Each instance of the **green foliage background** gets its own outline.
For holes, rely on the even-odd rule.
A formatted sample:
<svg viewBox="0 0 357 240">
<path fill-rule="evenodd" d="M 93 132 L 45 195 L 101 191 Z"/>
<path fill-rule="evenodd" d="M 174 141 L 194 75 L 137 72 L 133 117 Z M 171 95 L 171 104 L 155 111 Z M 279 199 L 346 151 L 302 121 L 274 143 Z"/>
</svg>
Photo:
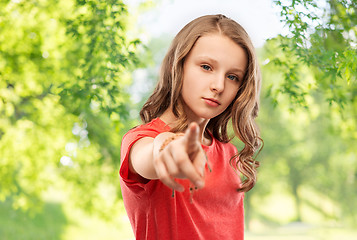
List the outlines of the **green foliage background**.
<svg viewBox="0 0 357 240">
<path fill-rule="evenodd" d="M 50 188 L 64 188 L 68 190 L 73 203 L 108 218 L 113 212 L 120 196 L 117 171 L 119 162 L 119 149 L 122 132 L 131 124 L 128 115 L 130 107 L 129 96 L 126 89 L 130 82 L 130 71 L 139 64 L 136 52 L 141 42 L 137 39 L 130 39 L 125 32 L 129 18 L 125 4 L 121 1 L 67 1 L 1 1 L 0 6 L 0 164 L 0 200 L 10 200 L 14 209 L 41 209 L 42 194 Z"/>
<path fill-rule="evenodd" d="M 130 15 L 123 1 L 76 0 L 8 1 L 1 0 L 0 5 L 0 202 L 0 236 L 11 239 L 73 239 L 75 230 L 68 228 L 72 221 L 91 229 L 107 221 L 104 233 L 115 229 L 130 233 L 129 224 L 117 218 L 125 214 L 121 199 L 118 177 L 120 141 L 123 134 L 138 123 L 137 111 L 150 92 L 157 78 L 157 69 L 172 36 L 164 36 L 152 40 L 145 46 L 128 31 L 134 16 Z M 280 8 L 282 21 L 289 27 L 289 35 L 280 35 L 270 40 L 258 51 L 263 73 L 263 84 L 259 122 L 265 146 L 258 158 L 261 162 L 258 183 L 246 196 L 246 228 L 253 231 L 263 225 L 271 227 L 294 222 L 332 226 L 332 227 L 357 226 L 357 88 L 356 79 L 357 67 L 356 42 L 357 28 L 356 1 L 340 0 L 315 1 L 311 0 L 279 1 L 273 3 Z M 129 95 L 140 83 L 131 80 L 140 71 L 145 73 L 147 90 L 135 102 Z M 144 1 L 140 8 L 153 6 L 152 1 Z M 86 239 L 95 234 L 87 232 Z M 234 140 L 239 149 L 241 143 Z M 20 228 L 18 224 L 29 227 Z"/>
<path fill-rule="evenodd" d="M 247 194 L 247 206 L 257 206 L 264 194 L 287 192 L 294 200 L 291 206 L 294 210 L 287 212 L 285 221 L 276 217 L 273 211 L 260 207 L 258 211 L 248 210 L 248 225 L 250 217 L 262 215 L 273 222 L 303 221 L 308 222 L 327 222 L 332 224 L 356 226 L 357 168 L 357 90 L 356 76 L 357 70 L 356 38 L 357 32 L 356 1 L 341 1 L 331 0 L 327 1 L 298 0 L 294 1 L 273 1 L 281 9 L 281 18 L 290 30 L 287 36 L 280 35 L 267 41 L 260 53 L 264 81 L 261 114 L 259 120 L 266 145 L 260 157 L 262 164 L 259 183 L 253 191 Z"/>
</svg>

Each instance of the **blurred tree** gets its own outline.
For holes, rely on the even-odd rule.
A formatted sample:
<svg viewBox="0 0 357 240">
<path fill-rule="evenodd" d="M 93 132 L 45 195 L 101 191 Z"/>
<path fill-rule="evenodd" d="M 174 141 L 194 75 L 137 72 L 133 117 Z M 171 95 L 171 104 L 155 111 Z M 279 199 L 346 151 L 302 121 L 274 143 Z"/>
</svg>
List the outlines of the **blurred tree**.
<svg viewBox="0 0 357 240">
<path fill-rule="evenodd" d="M 356 39 L 357 26 L 356 7 L 356 1 L 334 1 L 292 0 L 294 1 L 274 1 L 276 5 L 280 7 L 282 20 L 289 29 L 289 33 L 285 36 L 280 35 L 267 42 L 261 55 L 262 60 L 264 84 L 260 123 L 265 146 L 261 156 L 263 166 L 261 170 L 260 180 L 249 198 L 254 199 L 255 193 L 266 193 L 269 188 L 274 189 L 278 183 L 288 183 L 287 188 L 295 200 L 296 206 L 296 214 L 291 220 L 306 220 L 301 210 L 302 205 L 309 206 L 326 218 L 342 221 L 347 219 L 355 225 L 357 216 L 355 200 L 357 184 L 357 108 L 357 93 L 356 74 L 357 70 Z M 321 204 L 321 198 L 326 198 L 336 206 L 336 210 L 327 209 L 325 204 Z M 305 194 L 308 188 L 321 195 L 317 199 Z M 268 99 L 272 105 L 267 104 Z"/>
<path fill-rule="evenodd" d="M 118 173 L 120 142 L 122 130 L 131 121 L 128 117 L 130 103 L 127 88 L 131 82 L 130 71 L 140 64 L 136 54 L 142 45 L 138 39 L 130 39 L 127 34 L 127 27 L 129 19 L 126 5 L 120 0 L 107 1 L 91 0 L 74 0 L 52 1 L 0 1 L 0 8 L 0 196 L 0 200 L 11 199 L 14 207 L 24 209 L 33 208 L 40 205 L 42 192 L 52 186 L 65 186 L 71 190 L 70 198 L 88 210 L 94 209 L 105 217 L 112 215 L 119 198 Z"/>
<path fill-rule="evenodd" d="M 276 37 L 273 41 L 278 41 L 281 49 L 284 51 L 284 58 L 276 57 L 271 57 L 270 61 L 275 64 L 280 66 L 284 76 L 284 80 L 279 86 L 279 91 L 276 87 L 271 95 L 275 98 L 280 94 L 287 94 L 293 103 L 297 103 L 301 105 L 306 106 L 305 96 L 312 90 L 316 90 L 323 93 L 324 97 L 330 104 L 334 103 L 340 107 L 343 108 L 356 100 L 357 44 L 357 1 L 339 0 L 316 1 L 314 0 L 298 0 L 286 1 L 274 0 L 274 2 L 281 10 L 281 17 L 283 21 L 289 29 L 289 35 Z M 304 64 L 310 67 L 314 70 L 315 80 L 308 90 L 302 87 L 303 79 L 299 74 L 298 68 L 295 67 L 300 64 Z"/>
</svg>

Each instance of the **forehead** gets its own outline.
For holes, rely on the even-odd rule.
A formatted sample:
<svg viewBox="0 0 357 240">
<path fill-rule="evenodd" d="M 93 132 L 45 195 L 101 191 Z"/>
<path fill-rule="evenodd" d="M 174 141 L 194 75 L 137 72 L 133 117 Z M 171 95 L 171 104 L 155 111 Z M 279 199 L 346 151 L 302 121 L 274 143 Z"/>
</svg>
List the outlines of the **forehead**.
<svg viewBox="0 0 357 240">
<path fill-rule="evenodd" d="M 237 68 L 245 69 L 247 64 L 247 56 L 245 50 L 239 45 L 227 36 L 217 33 L 205 35 L 199 38 L 194 45 L 189 54 L 188 58 L 194 59 L 199 58 L 209 58 L 219 63 L 227 65 Z"/>
</svg>

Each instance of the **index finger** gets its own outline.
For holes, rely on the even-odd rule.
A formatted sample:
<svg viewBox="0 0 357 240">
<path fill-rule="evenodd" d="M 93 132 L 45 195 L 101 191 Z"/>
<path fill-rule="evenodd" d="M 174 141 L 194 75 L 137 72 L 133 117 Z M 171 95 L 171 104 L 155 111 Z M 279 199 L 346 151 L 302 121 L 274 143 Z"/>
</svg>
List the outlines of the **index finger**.
<svg viewBox="0 0 357 240">
<path fill-rule="evenodd" d="M 192 123 L 191 123 L 186 131 L 185 136 L 187 149 L 189 150 L 193 148 L 197 147 L 197 143 L 199 143 L 199 125 L 198 127 L 197 123 L 194 122 Z"/>
</svg>

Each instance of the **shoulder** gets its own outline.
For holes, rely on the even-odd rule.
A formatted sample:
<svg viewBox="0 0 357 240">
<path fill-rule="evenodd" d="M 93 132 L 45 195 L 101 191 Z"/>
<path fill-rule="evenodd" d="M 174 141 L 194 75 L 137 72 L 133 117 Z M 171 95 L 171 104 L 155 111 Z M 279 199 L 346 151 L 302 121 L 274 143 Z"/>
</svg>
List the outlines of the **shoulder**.
<svg viewBox="0 0 357 240">
<path fill-rule="evenodd" d="M 137 182 L 136 177 L 133 181 L 133 177 L 131 174 L 129 163 L 129 159 L 130 151 L 134 144 L 141 139 L 148 137 L 155 138 L 159 134 L 166 131 L 169 131 L 170 129 L 165 123 L 158 118 L 154 118 L 151 122 L 144 124 L 138 126 L 128 131 L 123 137 L 121 142 L 120 161 L 121 162 L 120 175 L 126 183 L 130 183 Z"/>
<path fill-rule="evenodd" d="M 229 160 L 233 158 L 239 154 L 237 149 L 235 145 L 230 142 L 222 142 L 215 138 L 213 138 L 212 143 L 209 147 L 204 145 L 202 146 L 204 151 L 205 151 L 208 158 L 209 159 L 223 159 L 227 160 L 223 162 L 228 163 L 229 163 Z M 219 161 L 221 165 L 222 161 Z"/>
<path fill-rule="evenodd" d="M 140 139 L 147 137 L 155 138 L 158 134 L 163 133 L 161 132 L 169 131 L 170 129 L 163 121 L 158 118 L 154 118 L 151 122 L 144 124 L 138 126 L 128 131 L 123 137 L 121 141 L 121 159 L 125 158 L 133 145 L 136 142 Z"/>
<path fill-rule="evenodd" d="M 222 142 L 221 142 L 217 140 L 217 144 L 219 145 L 226 150 L 234 152 L 237 152 L 237 148 L 236 147 L 232 142 L 226 142 L 228 143 Z"/>
<path fill-rule="evenodd" d="M 231 141 L 229 142 L 222 142 L 216 139 L 214 139 L 214 149 L 216 149 L 216 151 L 226 157 L 232 157 L 238 154 L 238 152 L 237 148 Z"/>
<path fill-rule="evenodd" d="M 169 131 L 170 129 L 165 123 L 158 118 L 154 118 L 151 122 L 137 126 L 128 131 L 123 137 L 122 141 L 129 141 L 136 138 L 149 137 L 155 137 L 159 134 L 166 131 Z"/>
</svg>

